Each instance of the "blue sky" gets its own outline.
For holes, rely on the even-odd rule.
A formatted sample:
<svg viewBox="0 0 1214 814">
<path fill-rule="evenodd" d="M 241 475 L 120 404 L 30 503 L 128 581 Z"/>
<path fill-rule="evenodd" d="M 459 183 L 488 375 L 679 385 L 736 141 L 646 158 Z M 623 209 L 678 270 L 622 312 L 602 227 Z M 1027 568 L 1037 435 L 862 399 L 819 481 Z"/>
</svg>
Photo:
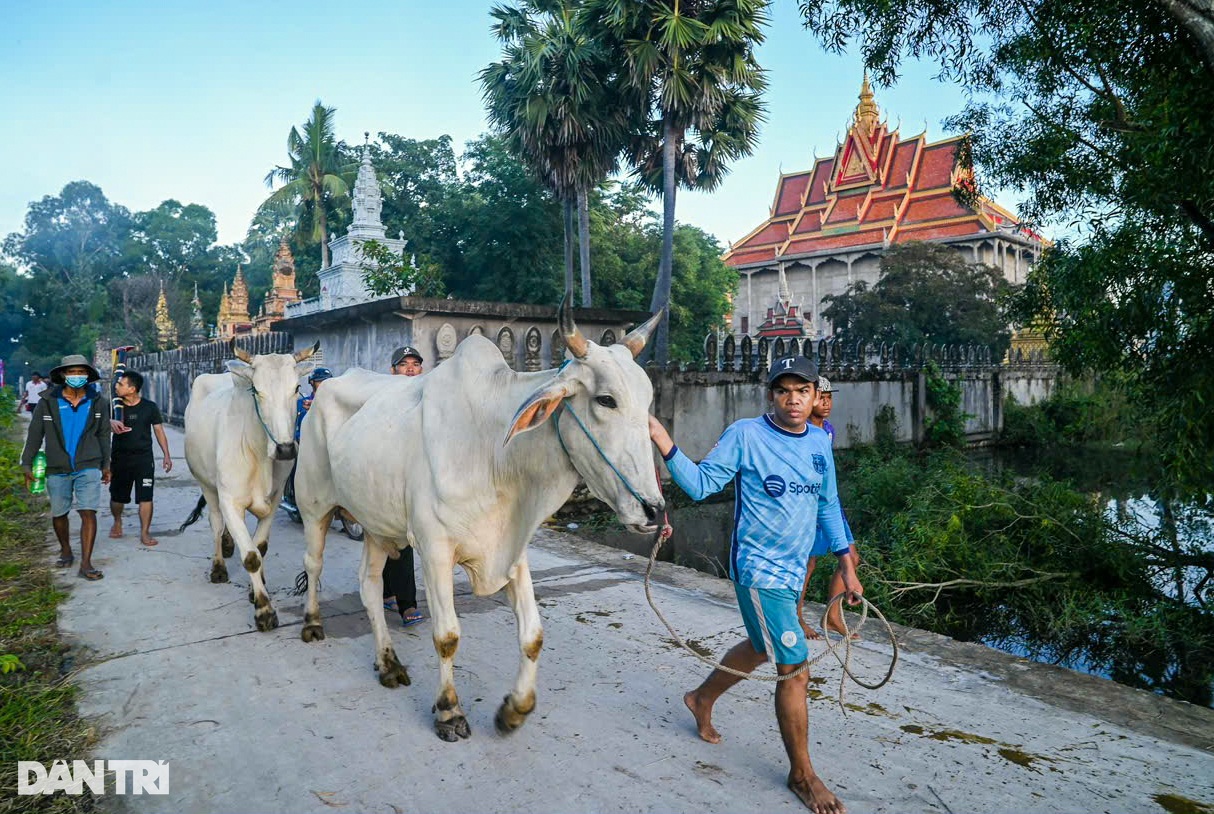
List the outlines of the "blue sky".
<svg viewBox="0 0 1214 814">
<path fill-rule="evenodd" d="M 476 73 L 499 55 L 487 14 L 492 2 L 470 0 L 360 0 L 353 3 L 249 0 L 87 2 L 83 0 L 0 0 L 0 98 L 6 119 L 0 129 L 0 153 L 8 158 L 5 183 L 0 187 L 0 237 L 20 229 L 28 204 L 80 178 L 98 184 L 110 199 L 133 210 L 151 209 L 167 198 L 206 205 L 216 213 L 221 243 L 241 241 L 254 210 L 268 193 L 263 180 L 268 170 L 285 160 L 287 132 L 306 118 L 315 99 L 335 108 L 338 136 L 359 143 L 364 131 L 385 131 L 420 139 L 449 134 L 458 147 L 486 130 Z M 851 117 L 862 77 L 858 53 L 828 56 L 800 23 L 794 0 L 776 0 L 760 61 L 769 70 L 768 119 L 755 155 L 736 163 L 727 182 L 713 194 L 680 193 L 677 217 L 717 235 L 722 244 L 742 237 L 767 216 L 778 174 L 808 168 L 815 153 L 829 155 Z M 908 65 L 896 87 L 875 89 L 883 112 L 908 137 L 926 129 L 931 140 L 946 136 L 940 121 L 963 107 L 962 90 L 934 81 L 931 65 Z"/>
</svg>

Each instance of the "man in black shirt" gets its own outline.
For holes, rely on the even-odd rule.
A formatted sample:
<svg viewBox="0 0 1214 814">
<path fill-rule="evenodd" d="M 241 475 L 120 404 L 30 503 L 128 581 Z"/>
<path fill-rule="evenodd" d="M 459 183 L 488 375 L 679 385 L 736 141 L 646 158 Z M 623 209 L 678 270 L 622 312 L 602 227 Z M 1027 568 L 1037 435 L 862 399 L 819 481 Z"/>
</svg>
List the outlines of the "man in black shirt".
<svg viewBox="0 0 1214 814">
<path fill-rule="evenodd" d="M 133 486 L 141 527 L 141 541 L 143 545 L 154 546 L 159 542 L 149 534 L 153 512 L 154 463 L 152 445 L 153 431 L 163 454 L 163 469 L 166 474 L 172 470 L 172 459 L 160 411 L 155 403 L 141 397 L 144 376 L 134 371 L 125 371 L 115 382 L 115 392 L 121 400 L 121 420 L 111 421 L 114 434 L 112 444 L 112 478 L 110 484 L 111 510 L 114 521 L 109 537 L 123 538 L 122 516 L 125 504 L 130 503 Z"/>
</svg>

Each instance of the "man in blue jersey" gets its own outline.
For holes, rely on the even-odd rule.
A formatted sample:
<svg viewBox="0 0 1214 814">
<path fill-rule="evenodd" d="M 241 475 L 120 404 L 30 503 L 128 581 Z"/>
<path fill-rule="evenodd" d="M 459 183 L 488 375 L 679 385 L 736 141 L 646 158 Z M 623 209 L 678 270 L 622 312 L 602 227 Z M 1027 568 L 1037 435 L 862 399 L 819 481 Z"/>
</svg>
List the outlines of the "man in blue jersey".
<svg viewBox="0 0 1214 814">
<path fill-rule="evenodd" d="M 660 422 L 650 417 L 650 435 L 666 462 L 673 480 L 692 498 L 699 501 L 733 481 L 736 493 L 735 524 L 731 543 L 729 569 L 748 636 L 722 658 L 722 665 L 748 674 L 770 658 L 782 676 L 795 672 L 808 658 L 808 647 L 796 614 L 809 556 L 831 551 L 844 556 L 849 550 L 839 505 L 830 440 L 824 431 L 808 423 L 817 394 L 817 366 L 805 357 L 793 356 L 774 361 L 768 379 L 769 412 L 756 418 L 738 421 L 727 428 L 711 452 L 698 465 L 679 450 Z M 844 806 L 814 772 L 808 749 L 808 671 L 776 684 L 775 701 L 777 722 L 790 763 L 788 786 L 814 814 L 842 814 Z M 716 700 L 742 678 L 717 669 L 683 699 L 694 716 L 700 737 L 712 744 L 721 740 L 710 719 Z M 855 604 L 863 591 L 850 559 L 840 555 L 839 567 L 845 582 L 848 601 Z M 824 529 L 816 547 L 815 542 L 819 525 Z"/>
</svg>

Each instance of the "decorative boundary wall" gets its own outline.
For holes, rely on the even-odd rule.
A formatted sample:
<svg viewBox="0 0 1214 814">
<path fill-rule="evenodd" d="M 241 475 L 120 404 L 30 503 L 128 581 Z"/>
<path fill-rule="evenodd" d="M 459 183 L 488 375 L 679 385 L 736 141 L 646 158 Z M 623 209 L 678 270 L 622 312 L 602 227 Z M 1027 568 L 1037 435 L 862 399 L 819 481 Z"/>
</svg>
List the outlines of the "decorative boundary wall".
<svg viewBox="0 0 1214 814">
<path fill-rule="evenodd" d="M 184 413 L 189 401 L 191 385 L 197 375 L 205 373 L 219 373 L 225 370 L 225 361 L 235 358 L 232 347 L 238 347 L 253 354 L 287 353 L 295 351 L 291 334 L 281 332 L 270 332 L 263 334 L 246 336 L 231 340 L 214 341 L 162 352 L 132 355 L 126 358 L 126 368 L 140 372 L 145 378 L 143 395 L 156 402 L 167 422 L 180 425 L 184 423 Z"/>
<path fill-rule="evenodd" d="M 717 336 L 709 336 L 704 343 L 705 361 L 698 365 L 650 366 L 646 369 L 654 387 L 654 413 L 665 421 L 685 451 L 697 458 L 707 453 L 723 429 L 735 420 L 760 414 L 767 409 L 765 379 L 771 359 L 799 352 L 814 360 L 837 389 L 831 421 L 837 431 L 837 448 L 874 441 L 878 423 L 892 416 L 898 440 L 914 444 L 924 441 L 929 411 L 926 400 L 926 365 L 934 362 L 946 377 L 961 387 L 967 442 L 977 445 L 992 440 L 1002 428 L 1002 404 L 1007 396 L 1025 405 L 1048 397 L 1063 379 L 1060 369 L 1036 352 L 1027 358 L 1020 353 L 1004 364 L 994 363 L 989 347 L 924 345 L 906 348 L 868 343 L 845 344 L 831 340 L 758 339 L 726 337 L 718 346 Z M 145 374 L 145 395 L 158 403 L 168 422 L 182 424 L 193 378 L 200 374 L 222 372 L 234 345 L 254 354 L 294 352 L 296 345 L 290 333 L 275 332 L 126 358 L 127 367 Z M 550 348 L 528 348 L 534 341 L 517 342 L 516 368 L 531 370 L 549 367 Z M 320 338 L 322 359 L 326 342 L 341 356 L 341 343 L 332 336 L 316 336 L 313 329 L 300 337 L 299 348 Z M 375 322 L 343 323 L 345 331 L 374 332 Z M 604 343 L 614 339 L 614 329 L 600 327 Z M 336 373 L 345 372 L 337 359 L 330 359 Z"/>
</svg>

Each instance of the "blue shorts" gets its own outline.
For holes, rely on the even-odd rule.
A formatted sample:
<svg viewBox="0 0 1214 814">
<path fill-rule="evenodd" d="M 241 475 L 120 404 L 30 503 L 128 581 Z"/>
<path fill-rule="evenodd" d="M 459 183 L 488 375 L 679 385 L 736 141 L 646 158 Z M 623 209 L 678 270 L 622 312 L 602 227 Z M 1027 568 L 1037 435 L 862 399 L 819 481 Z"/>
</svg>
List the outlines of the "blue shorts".
<svg viewBox="0 0 1214 814">
<path fill-rule="evenodd" d="M 50 500 L 52 517 L 58 517 L 68 514 L 74 503 L 77 511 L 98 511 L 101 500 L 101 469 L 86 469 L 70 474 L 55 474 L 47 476 L 47 494 Z"/>
<path fill-rule="evenodd" d="M 778 588 L 770 589 L 746 587 L 735 583 L 735 592 L 750 642 L 756 651 L 766 654 L 770 660 L 782 665 L 799 665 L 808 658 L 808 646 L 797 616 L 797 605 L 800 593 L 798 589 Z"/>
</svg>

